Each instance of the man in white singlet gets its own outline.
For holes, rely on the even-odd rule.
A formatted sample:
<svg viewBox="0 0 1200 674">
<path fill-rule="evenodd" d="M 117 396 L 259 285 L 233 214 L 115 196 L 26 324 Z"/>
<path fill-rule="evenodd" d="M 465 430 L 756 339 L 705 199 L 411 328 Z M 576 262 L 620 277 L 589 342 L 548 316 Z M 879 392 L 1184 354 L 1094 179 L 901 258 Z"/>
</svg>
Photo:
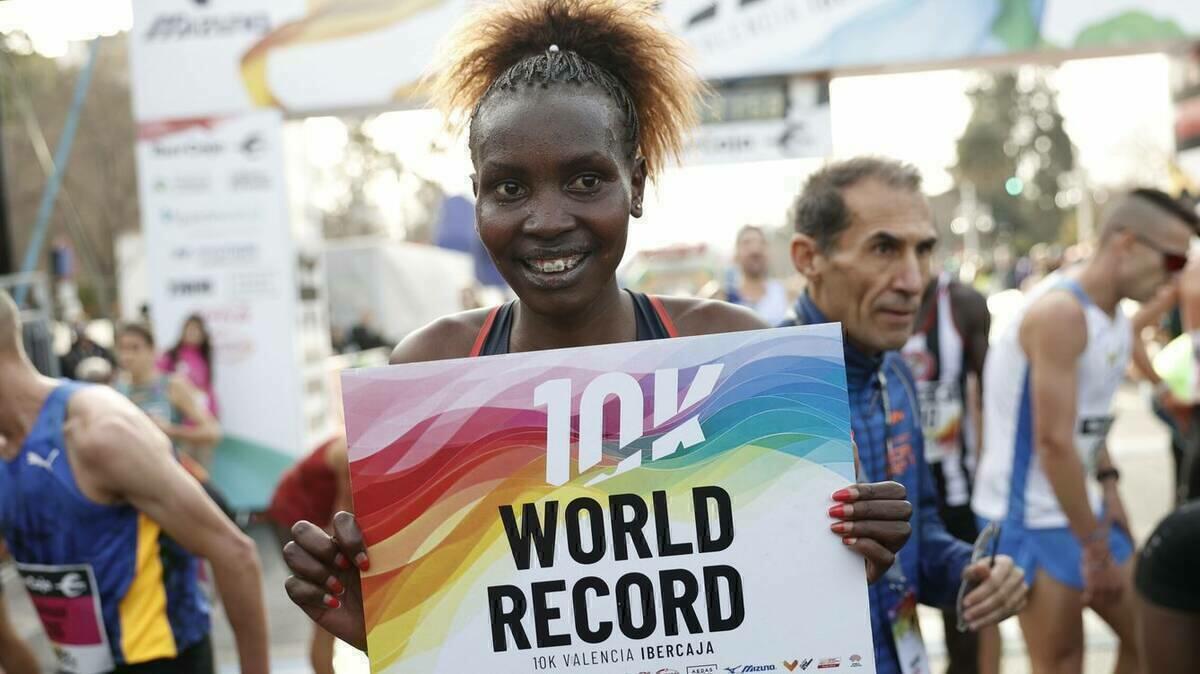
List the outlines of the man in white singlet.
<svg viewBox="0 0 1200 674">
<path fill-rule="evenodd" d="M 999 550 L 1015 558 L 1033 580 L 1028 607 L 1020 616 L 1034 674 L 1082 673 L 1083 651 L 1082 606 L 1090 606 L 1114 629 L 1121 641 L 1116 673 L 1139 672 L 1132 592 L 1128 592 L 1132 544 L 1125 512 L 1117 490 L 1119 475 L 1108 457 L 1105 438 L 1112 423 L 1111 402 L 1131 357 L 1132 327 L 1118 306 L 1123 298 L 1146 301 L 1185 265 L 1191 230 L 1169 196 L 1153 190 L 1137 190 L 1118 198 L 1105 216 L 1096 254 L 1078 267 L 1049 276 L 1030 292 L 1017 316 L 991 345 L 984 371 L 984 445 L 971 505 L 980 519 L 1003 522 Z"/>
</svg>

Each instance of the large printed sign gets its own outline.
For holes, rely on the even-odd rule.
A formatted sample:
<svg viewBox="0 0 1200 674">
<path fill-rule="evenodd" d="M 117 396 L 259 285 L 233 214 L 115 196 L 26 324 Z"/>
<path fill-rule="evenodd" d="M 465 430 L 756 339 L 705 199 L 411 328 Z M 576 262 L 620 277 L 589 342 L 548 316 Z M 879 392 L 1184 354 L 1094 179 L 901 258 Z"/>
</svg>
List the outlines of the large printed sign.
<svg viewBox="0 0 1200 674">
<path fill-rule="evenodd" d="M 488 672 L 518 674 L 552 671 L 598 674 L 792 671 L 802 662 L 834 662 L 875 671 L 863 563 L 829 532 L 830 495 L 854 478 L 840 328 L 826 325 L 426 363 L 346 372 L 343 385 L 355 507 L 373 562 L 363 582 L 370 654 L 374 672 Z"/>
<path fill-rule="evenodd" d="M 286 458 L 300 455 L 329 434 L 330 403 L 325 393 L 323 368 L 314 380 L 303 366 L 313 360 L 319 367 L 330 350 L 317 256 L 304 250 L 290 220 L 283 176 L 282 114 L 274 109 L 223 118 L 209 118 L 140 125 L 137 150 L 139 189 L 154 328 L 163 348 L 176 342 L 186 316 L 198 312 L 205 317 L 214 341 L 215 382 L 226 443 L 217 453 L 219 463 L 225 449 L 266 450 Z M 257 495 L 260 501 L 269 497 L 270 476 Z M 304 395 L 318 399 L 304 411 Z M 314 340 L 300 340 L 300 335 L 315 335 Z"/>
<path fill-rule="evenodd" d="M 225 114 L 262 107 L 278 107 L 290 115 L 316 114 L 332 110 L 420 105 L 415 88 L 440 43 L 475 0 L 134 0 L 133 57 L 135 116 L 141 120 Z M 671 27 L 693 47 L 698 73 L 709 80 L 824 72 L 855 68 L 928 64 L 1041 50 L 1151 49 L 1200 37 L 1200 14 L 1191 0 L 758 0 L 662 0 L 661 10 Z"/>
</svg>

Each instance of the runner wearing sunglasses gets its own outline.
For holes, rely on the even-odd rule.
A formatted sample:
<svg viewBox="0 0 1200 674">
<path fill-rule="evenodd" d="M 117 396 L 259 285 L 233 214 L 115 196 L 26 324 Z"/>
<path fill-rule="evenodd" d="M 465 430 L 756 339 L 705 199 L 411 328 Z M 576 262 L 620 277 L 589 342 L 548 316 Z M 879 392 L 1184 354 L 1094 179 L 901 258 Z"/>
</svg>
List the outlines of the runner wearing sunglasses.
<svg viewBox="0 0 1200 674">
<path fill-rule="evenodd" d="M 1132 545 L 1127 519 L 1116 487 L 1119 476 L 1108 455 L 1105 438 L 1112 422 L 1111 401 L 1128 365 L 1132 344 L 1132 326 L 1118 306 L 1123 298 L 1146 302 L 1185 265 L 1191 230 L 1186 212 L 1165 193 L 1140 188 L 1119 198 L 1105 216 L 1096 252 L 1086 263 L 1047 278 L 1029 294 L 1022 309 L 991 347 L 984 370 L 984 449 L 977 475 L 972 507 L 980 519 L 1005 523 L 998 550 L 1014 557 L 1032 581 L 1029 604 L 1020 617 L 1034 672 L 1081 672 L 1084 650 L 1081 606 L 1092 606 L 1121 638 L 1117 673 L 1138 672 L 1132 593 L 1128 592 Z"/>
</svg>

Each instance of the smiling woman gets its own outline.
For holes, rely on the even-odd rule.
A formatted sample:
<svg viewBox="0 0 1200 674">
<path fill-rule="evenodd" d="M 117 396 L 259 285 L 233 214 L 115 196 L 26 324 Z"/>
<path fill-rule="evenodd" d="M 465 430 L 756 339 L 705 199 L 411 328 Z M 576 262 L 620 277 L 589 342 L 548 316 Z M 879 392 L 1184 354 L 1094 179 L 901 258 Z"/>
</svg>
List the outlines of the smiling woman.
<svg viewBox="0 0 1200 674">
<path fill-rule="evenodd" d="M 701 85 L 685 60 L 679 41 L 662 27 L 651 0 L 530 0 L 487 4 L 458 31 L 437 83 L 438 99 L 446 111 L 468 122 L 480 240 L 519 299 L 493 309 L 464 312 L 441 319 L 408 336 L 393 352 L 393 364 L 767 328 L 750 310 L 725 303 L 685 298 L 656 298 L 620 289 L 615 272 L 624 252 L 630 217 L 641 217 L 645 182 L 677 156 L 695 116 L 694 107 Z M 365 642 L 359 578 L 347 561 L 369 568 L 361 532 L 352 516 L 341 512 L 334 522 L 335 537 L 302 521 L 284 555 L 294 575 L 286 584 L 290 597 L 326 630 L 362 648 Z M 875 579 L 907 539 L 909 506 L 899 485 L 880 485 L 842 498 L 872 502 L 846 544 L 866 557 Z M 340 599 L 326 593 L 329 587 L 346 588 Z"/>
</svg>

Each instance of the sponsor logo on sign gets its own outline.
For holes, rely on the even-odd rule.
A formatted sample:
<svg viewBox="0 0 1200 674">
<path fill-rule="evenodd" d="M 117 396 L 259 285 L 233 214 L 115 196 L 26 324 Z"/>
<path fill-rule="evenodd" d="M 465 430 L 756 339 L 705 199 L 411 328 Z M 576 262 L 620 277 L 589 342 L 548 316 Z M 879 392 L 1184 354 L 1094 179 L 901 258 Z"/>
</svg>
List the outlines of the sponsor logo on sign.
<svg viewBox="0 0 1200 674">
<path fill-rule="evenodd" d="M 221 143 L 213 140 L 196 140 L 192 141 L 162 142 L 154 143 L 151 147 L 154 156 L 168 158 L 202 156 L 215 156 L 223 153 L 225 149 Z"/>
<path fill-rule="evenodd" d="M 862 656 L 855 654 L 849 658 L 851 668 L 862 668 Z"/>
<path fill-rule="evenodd" d="M 818 665 L 818 669 L 835 669 L 840 668 L 841 664 L 840 658 L 825 658 L 820 661 Z"/>
<path fill-rule="evenodd" d="M 270 189 L 272 185 L 271 178 L 267 173 L 259 171 L 239 171 L 232 174 L 230 185 L 232 190 L 237 191 L 264 191 Z"/>
<path fill-rule="evenodd" d="M 223 38 L 244 34 L 255 36 L 265 35 L 271 28 L 270 17 L 267 13 L 214 15 L 190 15 L 186 13 L 173 13 L 157 16 L 144 35 L 145 41 L 181 41 L 190 39 Z"/>
<path fill-rule="evenodd" d="M 777 671 L 776 665 L 771 664 L 769 665 L 742 665 L 735 667 L 726 667 L 725 669 L 731 674 L 744 674 L 758 672 Z"/>
<path fill-rule="evenodd" d="M 813 663 L 815 661 L 811 658 L 809 658 L 804 660 L 800 663 L 800 667 L 801 671 L 807 671 Z"/>
<path fill-rule="evenodd" d="M 206 295 L 212 293 L 212 282 L 209 280 L 200 279 L 198 280 L 186 280 L 174 281 L 170 283 L 169 288 L 171 294 L 177 296 L 189 296 Z"/>
<path fill-rule="evenodd" d="M 663 668 L 658 670 L 655 674 L 679 674 L 677 670 L 667 668 Z"/>
<path fill-rule="evenodd" d="M 262 136 L 258 133 L 254 131 L 241 142 L 240 147 L 243 154 L 252 159 L 257 158 L 264 151 L 266 143 Z"/>
<path fill-rule="evenodd" d="M 790 661 L 785 661 L 781 664 L 789 671 L 794 671 L 797 667 L 800 661 L 794 660 Z"/>
<path fill-rule="evenodd" d="M 686 668 L 685 674 L 717 674 L 718 670 L 718 666 L 714 664 L 708 665 L 690 666 Z"/>
</svg>

